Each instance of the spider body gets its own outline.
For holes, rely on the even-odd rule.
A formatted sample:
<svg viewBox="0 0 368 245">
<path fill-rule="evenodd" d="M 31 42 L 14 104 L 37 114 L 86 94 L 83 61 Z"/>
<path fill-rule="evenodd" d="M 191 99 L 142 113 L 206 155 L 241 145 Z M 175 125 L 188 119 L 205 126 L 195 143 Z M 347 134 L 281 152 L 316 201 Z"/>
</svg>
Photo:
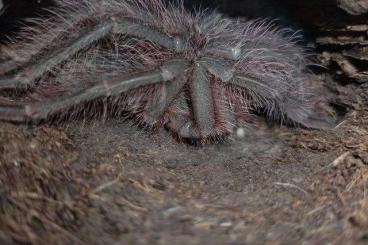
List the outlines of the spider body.
<svg viewBox="0 0 368 245">
<path fill-rule="evenodd" d="M 278 28 L 265 21 L 232 20 L 215 13 L 188 13 L 180 3 L 176 5 L 166 4 L 161 0 L 108 0 L 104 1 L 88 0 L 71 1 L 59 0 L 57 9 L 52 11 L 56 17 L 35 21 L 36 27 L 30 27 L 16 40 L 3 50 L 4 55 L 0 59 L 0 90 L 26 90 L 26 95 L 15 101 L 0 99 L 0 120 L 21 122 L 42 120 L 54 115 L 71 113 L 69 108 L 79 108 L 79 113 L 88 102 L 104 99 L 109 101 L 110 110 L 117 114 L 127 111 L 140 122 L 150 128 L 164 126 L 180 138 L 197 140 L 203 143 L 225 138 L 232 134 L 234 128 L 243 126 L 252 111 L 262 111 L 271 119 L 287 118 L 308 127 L 325 127 L 324 122 L 313 119 L 313 88 L 308 84 L 309 75 L 304 71 L 308 62 L 301 47 L 296 45 L 298 38 L 287 30 Z"/>
</svg>

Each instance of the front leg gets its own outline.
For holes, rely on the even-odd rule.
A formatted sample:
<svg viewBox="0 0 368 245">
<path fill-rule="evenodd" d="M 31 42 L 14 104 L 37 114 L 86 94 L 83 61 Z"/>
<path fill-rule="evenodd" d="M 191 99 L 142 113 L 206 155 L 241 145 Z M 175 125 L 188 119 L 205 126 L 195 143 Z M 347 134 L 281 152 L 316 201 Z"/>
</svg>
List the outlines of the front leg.
<svg viewBox="0 0 368 245">
<path fill-rule="evenodd" d="M 0 120 L 18 122 L 22 122 L 35 120 L 46 119 L 49 115 L 66 110 L 77 105 L 104 97 L 117 96 L 128 91 L 136 89 L 140 87 L 154 85 L 162 82 L 174 80 L 187 69 L 187 64 L 186 60 L 174 59 L 167 62 L 157 69 L 143 73 L 124 78 L 117 78 L 113 81 L 103 81 L 77 94 L 63 97 L 41 102 L 25 105 L 0 105 Z"/>
<path fill-rule="evenodd" d="M 174 59 L 175 63 L 171 63 L 171 66 L 165 65 L 161 66 L 160 70 L 161 68 L 163 78 L 163 82 L 157 85 L 157 88 L 153 89 L 153 92 L 149 91 L 145 97 L 147 97 L 144 103 L 143 111 L 137 115 L 142 123 L 149 128 L 154 128 L 159 127 L 167 123 L 171 114 L 172 108 L 175 104 L 175 102 L 184 91 L 184 88 L 187 82 L 187 76 L 188 72 L 189 62 L 179 59 Z M 172 75 L 177 74 L 177 77 Z"/>
<path fill-rule="evenodd" d="M 120 34 L 127 35 L 143 39 L 159 45 L 170 50 L 174 50 L 177 52 L 181 52 L 186 44 L 186 42 L 182 38 L 178 36 L 174 37 L 169 36 L 161 32 L 160 32 L 149 26 L 132 21 L 124 20 L 116 20 L 115 18 L 111 18 L 114 24 L 112 31 L 115 34 Z"/>
<path fill-rule="evenodd" d="M 183 44 L 182 40 L 178 37 L 170 37 L 153 29 L 152 27 L 126 20 L 121 20 L 119 23 L 115 18 L 111 18 L 93 28 L 93 29 L 72 42 L 71 40 L 69 46 L 59 47 L 60 51 L 53 52 L 49 55 L 45 57 L 35 64 L 26 65 L 17 75 L 6 75 L 0 76 L 0 89 L 9 89 L 28 86 L 48 72 L 82 50 L 86 49 L 94 43 L 106 37 L 111 34 L 121 34 L 141 38 L 151 42 L 156 43 L 161 46 L 169 49 L 173 49 L 177 51 L 181 51 Z M 11 60 L 4 63 L 0 64 L 0 74 L 5 74 L 17 68 L 17 64 Z"/>
<path fill-rule="evenodd" d="M 192 80 L 190 84 L 190 95 L 192 103 L 192 107 L 195 126 L 197 132 L 202 138 L 206 138 L 212 134 L 215 126 L 215 117 L 213 105 L 213 96 L 211 88 L 211 82 L 206 73 L 205 68 L 199 63 L 195 65 L 192 76 Z"/>
<path fill-rule="evenodd" d="M 95 27 L 93 30 L 82 36 L 69 46 L 64 47 L 61 51 L 57 51 L 46 57 L 42 59 L 39 63 L 26 67 L 17 74 L 15 75 L 0 77 L 0 89 L 5 89 L 21 87 L 26 87 L 33 83 L 36 80 L 43 76 L 47 72 L 51 70 L 65 61 L 69 58 L 77 53 L 81 50 L 86 48 L 96 41 L 101 39 L 105 37 L 110 33 L 113 26 L 111 22 L 106 22 Z"/>
</svg>

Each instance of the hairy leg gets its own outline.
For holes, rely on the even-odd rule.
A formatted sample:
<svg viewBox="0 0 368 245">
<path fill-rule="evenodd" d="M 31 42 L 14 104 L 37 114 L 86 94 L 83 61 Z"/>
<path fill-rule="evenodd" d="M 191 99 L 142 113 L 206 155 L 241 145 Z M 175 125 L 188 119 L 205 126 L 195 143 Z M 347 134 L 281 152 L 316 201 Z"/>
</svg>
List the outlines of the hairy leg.
<svg viewBox="0 0 368 245">
<path fill-rule="evenodd" d="M 18 68 L 19 66 L 16 61 L 12 60 L 7 60 L 1 63 L 0 64 L 0 74 L 4 74 L 9 72 Z"/>
<path fill-rule="evenodd" d="M 0 89 L 16 88 L 19 87 L 24 86 L 26 87 L 56 66 L 62 63 L 69 58 L 74 55 L 81 50 L 87 47 L 92 44 L 92 43 L 105 37 L 109 34 L 112 28 L 112 22 L 107 22 L 97 26 L 90 32 L 82 36 L 69 46 L 62 49 L 41 60 L 39 63 L 26 67 L 17 74 L 15 75 L 0 78 Z"/>
<path fill-rule="evenodd" d="M 236 75 L 235 78 L 228 82 L 236 86 L 243 88 L 261 96 L 265 98 L 275 98 L 279 95 L 276 89 L 272 88 L 256 78 L 243 75 Z"/>
<path fill-rule="evenodd" d="M 174 79 L 186 69 L 186 61 L 177 59 L 166 62 L 158 69 L 141 74 L 136 75 L 125 79 L 101 83 L 93 86 L 79 93 L 74 95 L 56 99 L 22 106 L 18 105 L 0 105 L 0 119 L 2 120 L 20 122 L 31 120 L 35 120 L 47 118 L 51 114 L 64 110 L 76 105 L 106 96 L 113 96 L 118 95 L 127 91 L 133 89 L 143 86 L 151 85 L 156 83 L 168 81 Z"/>
<path fill-rule="evenodd" d="M 154 125 L 157 123 L 163 123 L 159 121 L 165 113 L 182 91 L 184 86 L 187 81 L 185 80 L 185 76 L 181 75 L 181 76 L 177 78 L 174 82 L 169 81 L 162 85 L 161 89 L 158 92 L 155 99 L 153 99 L 152 103 L 147 106 L 145 111 L 143 114 L 143 121 L 149 125 Z"/>
<path fill-rule="evenodd" d="M 193 112 L 187 111 L 172 114 L 168 123 L 167 128 L 180 138 L 183 139 L 191 139 L 198 143 L 202 143 L 197 140 L 210 140 L 215 138 L 220 139 L 225 136 L 229 135 L 237 125 L 237 119 L 236 114 L 231 111 L 234 108 L 230 108 L 229 100 L 224 100 L 225 96 L 225 88 L 220 88 L 220 84 L 212 84 L 212 90 L 216 91 L 213 95 L 213 103 L 214 107 L 213 110 L 213 114 L 214 126 L 210 132 L 205 135 L 201 132 L 196 123 L 193 117 Z"/>
<path fill-rule="evenodd" d="M 193 121 L 190 117 L 189 115 L 181 114 L 175 114 L 171 115 L 170 120 L 167 125 L 167 128 L 175 134 L 180 138 L 185 139 L 200 139 L 201 136 L 199 132 L 193 123 Z"/>
<path fill-rule="evenodd" d="M 229 101 L 225 101 L 225 88 L 220 85 L 216 80 L 227 82 L 232 78 L 234 72 L 232 66 L 229 62 L 220 62 L 212 57 L 206 57 L 208 58 L 203 58 L 193 70 L 191 78 L 192 79 L 189 97 L 192 103 L 190 106 L 192 112 L 187 115 L 181 114 L 171 115 L 170 120 L 167 127 L 181 138 L 204 139 L 215 137 L 221 137 L 222 135 L 230 133 L 236 124 L 236 117 L 231 111 Z M 215 80 L 212 80 L 210 74 L 212 74 Z"/>
<path fill-rule="evenodd" d="M 77 30 L 81 24 L 82 20 L 75 22 L 70 22 L 66 30 L 62 32 L 58 32 L 52 36 L 44 33 L 53 31 L 57 24 L 58 20 L 55 20 L 55 23 L 47 26 L 47 19 L 45 24 L 38 21 L 28 21 L 37 26 L 44 26 L 44 29 L 38 30 L 33 35 L 46 35 L 42 40 L 42 42 L 39 42 L 27 51 L 27 55 L 20 56 L 17 52 L 16 47 L 12 47 L 12 44 L 9 43 L 10 47 L 6 45 L 0 47 L 0 51 L 6 55 L 7 59 L 5 62 L 0 63 L 0 76 L 5 74 L 27 66 L 34 57 L 40 56 L 42 52 L 53 49 L 64 48 L 61 46 L 60 48 L 60 40 L 62 40 L 71 33 Z M 28 34 L 24 34 L 24 39 L 29 40 L 26 38 L 32 38 L 32 35 L 27 33 Z M 55 12 L 50 10 L 49 11 L 56 15 L 59 15 Z M 35 42 L 37 41 L 31 39 L 30 42 Z M 64 23 L 58 23 L 58 25 L 62 25 Z"/>
<path fill-rule="evenodd" d="M 194 69 L 192 77 L 193 80 L 191 84 L 191 96 L 193 115 L 196 126 L 198 129 L 202 137 L 205 138 L 213 134 L 213 129 L 215 125 L 215 118 L 213 104 L 213 95 L 211 89 L 211 82 L 206 74 L 205 68 L 199 63 Z"/>
<path fill-rule="evenodd" d="M 93 43 L 104 38 L 111 33 L 118 34 L 122 34 L 142 38 L 167 48 L 173 49 L 177 51 L 181 50 L 183 43 L 179 37 L 170 37 L 153 29 L 150 27 L 130 21 L 115 22 L 114 18 L 111 20 L 107 21 L 98 25 L 91 31 L 81 36 L 73 43 L 66 47 L 61 48 L 61 51 L 57 51 L 46 57 L 36 64 L 25 67 L 16 75 L 6 76 L 0 77 L 0 89 L 5 89 L 21 87 L 27 87 L 46 73 L 62 63 L 80 51 L 88 47 Z M 9 61 L 11 63 L 0 64 L 0 71 L 8 72 L 12 69 L 17 68 L 13 61 Z"/>
<path fill-rule="evenodd" d="M 114 26 L 112 32 L 116 34 L 123 34 L 143 39 L 147 40 L 151 42 L 159 45 L 168 49 L 178 52 L 182 51 L 185 45 L 186 45 L 184 41 L 181 37 L 171 37 L 148 26 L 138 23 L 133 22 L 135 21 L 121 20 L 118 21 L 113 18 Z"/>
</svg>

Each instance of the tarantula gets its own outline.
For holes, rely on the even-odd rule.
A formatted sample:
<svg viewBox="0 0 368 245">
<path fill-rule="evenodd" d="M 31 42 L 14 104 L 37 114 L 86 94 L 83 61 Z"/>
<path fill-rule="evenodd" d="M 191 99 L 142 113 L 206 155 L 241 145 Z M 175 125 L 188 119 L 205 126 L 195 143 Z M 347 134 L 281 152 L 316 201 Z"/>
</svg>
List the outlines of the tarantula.
<svg viewBox="0 0 368 245">
<path fill-rule="evenodd" d="M 185 10 L 181 1 L 175 4 L 167 3 L 162 0 L 57 0 L 57 8 L 50 10 L 53 16 L 48 19 L 35 19 L 17 39 L 2 47 L 0 70 L 0 120 L 16 122 L 41 121 L 56 115 L 77 115 L 100 107 L 119 116 L 127 112 L 142 124 L 151 128 L 164 126 L 180 138 L 209 142 L 225 138 L 233 133 L 234 128 L 244 126 L 252 112 L 263 112 L 270 118 L 287 119 L 305 126 L 319 128 L 327 125 L 324 121 L 314 117 L 313 106 L 314 102 L 313 89 L 308 83 L 309 75 L 305 70 L 308 63 L 302 47 L 297 46 L 298 36 L 287 29 L 275 27 L 273 23 L 260 20 L 250 21 L 226 18 L 215 12 L 192 12 Z"/>
</svg>

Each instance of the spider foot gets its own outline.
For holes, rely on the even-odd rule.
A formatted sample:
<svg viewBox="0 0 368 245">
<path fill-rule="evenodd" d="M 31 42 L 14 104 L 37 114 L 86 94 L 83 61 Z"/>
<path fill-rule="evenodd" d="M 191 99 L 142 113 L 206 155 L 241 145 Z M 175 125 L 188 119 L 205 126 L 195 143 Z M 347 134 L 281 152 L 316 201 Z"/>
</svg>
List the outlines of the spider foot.
<svg viewBox="0 0 368 245">
<path fill-rule="evenodd" d="M 193 119 L 188 115 L 176 113 L 175 114 L 171 114 L 167 124 L 165 124 L 166 128 L 180 141 L 182 141 L 197 145 L 201 145 L 214 142 L 220 142 L 225 140 L 233 133 L 233 129 L 229 127 L 223 127 L 219 126 L 215 127 L 210 132 L 202 131 L 200 129 Z"/>
</svg>

